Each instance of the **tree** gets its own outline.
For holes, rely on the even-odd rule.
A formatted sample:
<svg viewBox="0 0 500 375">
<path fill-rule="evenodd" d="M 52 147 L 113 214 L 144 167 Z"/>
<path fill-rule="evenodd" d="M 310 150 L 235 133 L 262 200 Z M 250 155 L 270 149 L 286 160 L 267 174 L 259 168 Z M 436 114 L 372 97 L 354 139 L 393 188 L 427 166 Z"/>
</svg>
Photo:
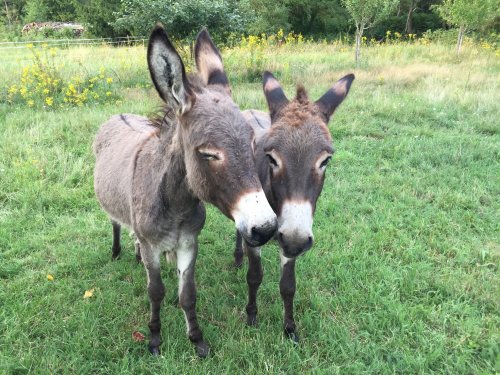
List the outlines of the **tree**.
<svg viewBox="0 0 500 375">
<path fill-rule="evenodd" d="M 398 3 L 398 0 L 342 0 L 343 3 L 355 24 L 356 30 L 356 39 L 355 58 L 356 66 L 359 65 L 361 45 L 362 37 L 365 30 L 371 27 L 389 14 L 395 7 Z"/>
<path fill-rule="evenodd" d="M 240 9 L 238 0 L 121 0 L 121 9 L 118 13 L 116 21 L 112 23 L 116 31 L 130 34 L 143 36 L 148 35 L 156 22 L 160 21 L 174 38 L 182 38 L 193 37 L 199 31 L 202 26 L 206 26 L 215 37 L 233 32 L 241 33 L 245 30 L 246 22 L 246 17 Z"/>
<path fill-rule="evenodd" d="M 115 37 L 118 35 L 113 28 L 111 24 L 116 20 L 116 13 L 120 10 L 121 2 L 120 0 L 79 0 L 74 2 L 76 12 L 77 20 L 85 25 L 87 30 L 89 31 L 91 35 L 99 37 Z"/>
<path fill-rule="evenodd" d="M 476 30 L 487 24 L 496 17 L 499 16 L 499 4 L 498 0 L 444 0 L 443 4 L 433 6 L 433 9 L 447 22 L 452 25 L 459 27 L 456 50 L 459 55 L 465 34 L 468 30 Z"/>
<path fill-rule="evenodd" d="M 419 1 L 420 0 L 409 0 L 408 3 L 408 10 L 405 27 L 404 34 L 409 34 L 413 33 L 413 13 L 417 8 Z"/>
<path fill-rule="evenodd" d="M 259 34 L 262 32 L 274 33 L 281 28 L 287 32 L 292 31 L 306 35 L 314 35 L 319 36 L 330 35 L 347 30 L 348 25 L 347 20 L 347 12 L 341 5 L 340 0 L 284 0 L 280 1 L 258 0 L 249 0 L 249 4 L 251 8 L 255 13 L 255 17 L 248 31 L 254 33 Z"/>
<path fill-rule="evenodd" d="M 38 22 L 53 21 L 75 21 L 75 9 L 73 1 L 59 0 L 28 0 L 26 4 L 26 11 L 25 22 L 30 22 L 34 21 Z"/>
</svg>

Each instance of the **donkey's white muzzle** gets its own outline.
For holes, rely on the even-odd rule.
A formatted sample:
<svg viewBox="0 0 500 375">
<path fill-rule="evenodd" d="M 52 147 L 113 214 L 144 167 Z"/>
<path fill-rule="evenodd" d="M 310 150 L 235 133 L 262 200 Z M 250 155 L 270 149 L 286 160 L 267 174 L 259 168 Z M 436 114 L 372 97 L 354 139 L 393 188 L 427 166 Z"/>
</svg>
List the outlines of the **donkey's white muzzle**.
<svg viewBox="0 0 500 375">
<path fill-rule="evenodd" d="M 311 248 L 313 243 L 313 235 L 312 231 L 313 217 L 313 209 L 310 201 L 302 201 L 286 200 L 282 206 L 281 213 L 278 218 L 278 226 L 277 239 L 283 250 L 284 255 L 288 257 L 294 257 L 299 255 Z"/>
<path fill-rule="evenodd" d="M 277 226 L 277 218 L 274 212 L 270 206 L 263 191 L 260 190 L 256 192 L 247 193 L 241 196 L 231 214 L 234 219 L 236 227 L 240 233 L 251 246 L 260 246 L 266 243 L 272 237 L 276 230 Z"/>
</svg>

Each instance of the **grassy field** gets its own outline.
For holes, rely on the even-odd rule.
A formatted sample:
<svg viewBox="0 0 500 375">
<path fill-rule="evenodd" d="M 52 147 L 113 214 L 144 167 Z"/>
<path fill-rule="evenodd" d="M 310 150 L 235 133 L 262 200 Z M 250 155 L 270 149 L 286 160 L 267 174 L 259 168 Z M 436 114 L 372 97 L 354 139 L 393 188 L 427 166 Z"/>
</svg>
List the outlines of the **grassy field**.
<svg viewBox="0 0 500 375">
<path fill-rule="evenodd" d="M 260 82 L 254 79 L 253 67 L 271 69 L 282 81 L 290 97 L 296 81 L 304 84 L 315 99 L 343 74 L 353 71 L 357 76 L 348 97 L 329 123 L 336 150 L 315 216 L 315 247 L 297 263 L 296 319 L 302 342 L 296 347 L 282 336 L 282 310 L 278 287 L 279 261 L 276 245 L 267 245 L 263 251 L 264 281 L 259 293 L 260 323 L 257 328 L 245 327 L 246 271 L 231 269 L 234 226 L 211 206 L 200 239 L 200 253 L 197 264 L 198 308 L 200 323 L 213 354 L 205 360 L 199 360 L 185 334 L 184 316 L 175 301 L 177 282 L 174 268 L 166 263 L 163 272 L 167 295 L 162 310 L 162 357 L 150 357 L 145 343 L 132 340 L 133 331 L 148 333 L 149 308 L 144 267 L 135 263 L 132 240 L 124 234 L 124 253 L 119 261 L 111 262 L 111 226 L 94 197 L 92 178 L 94 161 L 90 147 L 96 130 L 110 115 L 123 112 L 147 114 L 158 108 L 159 101 L 150 87 L 143 48 L 81 47 L 58 51 L 55 59 L 66 63 L 61 69 L 68 76 L 77 72 L 98 72 L 102 65 L 113 77 L 113 88 L 120 97 L 106 104 L 57 108 L 30 108 L 26 104 L 0 102 L 0 374 L 62 374 L 219 373 L 416 374 L 492 374 L 500 372 L 499 194 L 500 190 L 500 61 L 493 51 L 469 45 L 459 59 L 453 54 L 453 46 L 430 44 L 372 46 L 363 50 L 364 64 L 354 71 L 352 47 L 339 45 L 286 45 L 281 47 L 237 48 L 223 52 L 236 103 L 242 108 L 266 108 Z M 30 63 L 30 50 L 1 55 L 0 81 L 10 86 L 20 80 L 22 67 Z M 93 297 L 84 298 L 84 292 L 93 289 Z"/>
</svg>

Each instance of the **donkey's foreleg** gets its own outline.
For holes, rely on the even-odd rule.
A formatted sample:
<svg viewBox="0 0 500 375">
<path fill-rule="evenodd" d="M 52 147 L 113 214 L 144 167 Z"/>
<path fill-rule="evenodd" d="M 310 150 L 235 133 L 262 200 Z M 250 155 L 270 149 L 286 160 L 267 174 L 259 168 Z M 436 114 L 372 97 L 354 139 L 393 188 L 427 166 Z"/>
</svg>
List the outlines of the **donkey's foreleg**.
<svg viewBox="0 0 500 375">
<path fill-rule="evenodd" d="M 111 220 L 113 230 L 113 234 L 112 255 L 112 260 L 116 260 L 120 254 L 121 250 L 120 236 L 121 232 L 121 225 L 117 222 L 113 220 Z"/>
<path fill-rule="evenodd" d="M 141 250 L 140 242 L 136 235 L 134 233 L 134 239 L 135 255 L 137 263 L 142 263 Z"/>
<path fill-rule="evenodd" d="M 160 263 L 160 252 L 153 249 L 145 243 L 141 242 L 142 259 L 147 272 L 148 282 L 147 290 L 150 302 L 151 314 L 149 325 L 151 336 L 149 347 L 150 352 L 154 355 L 158 355 L 161 341 L 161 332 L 160 311 L 161 303 L 165 294 L 165 288 L 161 278 Z"/>
<path fill-rule="evenodd" d="M 248 257 L 249 263 L 247 275 L 248 293 L 248 303 L 246 307 L 247 317 L 247 325 L 253 326 L 257 324 L 257 291 L 262 282 L 263 276 L 263 272 L 261 262 L 261 251 L 260 247 L 251 247 L 245 242 L 244 246 Z"/>
<path fill-rule="evenodd" d="M 293 314 L 293 302 L 296 289 L 295 270 L 295 258 L 287 258 L 280 252 L 281 269 L 280 292 L 284 306 L 284 331 L 285 335 L 296 343 L 300 340 L 296 332 L 296 328 Z"/>
<path fill-rule="evenodd" d="M 242 235 L 238 232 L 240 231 L 236 231 L 236 241 L 234 253 L 234 264 L 235 268 L 239 268 L 242 266 L 243 262 L 244 253 L 243 250 L 243 240 Z"/>
<path fill-rule="evenodd" d="M 179 279 L 179 301 L 184 313 L 187 327 L 187 333 L 190 341 L 196 346 L 198 357 L 206 357 L 209 353 L 209 346 L 204 342 L 201 330 L 198 324 L 196 313 L 196 296 L 195 273 L 195 263 L 198 249 L 196 238 L 189 238 L 180 242 L 180 245 L 176 252 L 177 258 L 177 271 Z"/>
</svg>

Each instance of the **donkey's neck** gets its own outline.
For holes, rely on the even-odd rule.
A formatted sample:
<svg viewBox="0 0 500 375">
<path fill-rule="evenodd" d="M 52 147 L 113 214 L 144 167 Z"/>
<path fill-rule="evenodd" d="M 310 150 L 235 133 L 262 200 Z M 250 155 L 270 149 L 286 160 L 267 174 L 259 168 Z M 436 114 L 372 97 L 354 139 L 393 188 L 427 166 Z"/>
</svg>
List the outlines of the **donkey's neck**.
<svg viewBox="0 0 500 375">
<path fill-rule="evenodd" d="M 190 190 L 187 182 L 186 171 L 185 157 L 179 121 L 173 121 L 170 123 L 164 123 L 160 131 L 158 149 L 159 154 L 164 158 L 165 162 L 161 171 L 162 177 L 162 190 L 161 192 L 162 198 L 166 204 L 173 209 L 179 209 L 183 211 L 199 204 L 199 200 Z"/>
</svg>

